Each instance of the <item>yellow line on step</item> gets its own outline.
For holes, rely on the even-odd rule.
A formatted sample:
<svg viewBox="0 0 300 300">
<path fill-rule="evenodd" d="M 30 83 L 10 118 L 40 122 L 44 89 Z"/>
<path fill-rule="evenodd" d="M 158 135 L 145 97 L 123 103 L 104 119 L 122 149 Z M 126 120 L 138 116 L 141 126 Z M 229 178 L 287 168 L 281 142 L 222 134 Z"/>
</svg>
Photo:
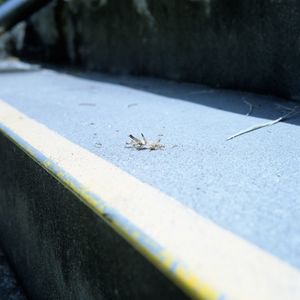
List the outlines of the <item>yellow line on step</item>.
<svg viewBox="0 0 300 300">
<path fill-rule="evenodd" d="M 195 299 L 218 300 L 224 299 L 247 300 L 281 300 L 285 299 L 294 300 L 300 299 L 300 272 L 282 261 L 252 244 L 229 232 L 184 206 L 174 199 L 123 171 L 109 162 L 64 138 L 44 125 L 30 118 L 6 103 L 0 100 L 0 131 L 22 149 L 77 196 L 82 201 L 109 224 L 117 232 L 167 276 L 186 292 L 191 297 Z"/>
</svg>

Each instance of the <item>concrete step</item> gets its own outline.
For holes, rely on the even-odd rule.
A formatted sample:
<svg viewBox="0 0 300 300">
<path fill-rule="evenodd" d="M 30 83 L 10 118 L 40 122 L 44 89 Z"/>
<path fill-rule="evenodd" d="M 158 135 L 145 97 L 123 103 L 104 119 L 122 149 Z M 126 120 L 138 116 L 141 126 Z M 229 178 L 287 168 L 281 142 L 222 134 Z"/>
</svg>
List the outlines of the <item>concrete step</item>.
<svg viewBox="0 0 300 300">
<path fill-rule="evenodd" d="M 299 208 L 299 116 L 295 115 L 285 121 L 247 133 L 231 140 L 226 139 L 244 129 L 275 120 L 293 110 L 297 104 L 277 98 L 246 93 L 211 89 L 204 86 L 130 77 L 113 77 L 101 74 L 65 73 L 42 69 L 34 72 L 20 73 L 4 73 L 0 75 L 0 157 L 0 239 L 30 299 L 246 299 L 300 299 Z M 141 140 L 130 144 L 129 133 Z M 163 148 L 152 145 L 159 139 Z M 147 143 L 142 139 L 140 132 L 146 137 Z"/>
<path fill-rule="evenodd" d="M 50 62 L 79 65 L 88 69 L 108 72 L 156 76 L 164 78 L 208 84 L 215 87 L 235 88 L 275 94 L 299 100 L 299 89 L 300 71 L 299 54 L 300 2 L 295 0 L 288 1 L 252 0 L 234 1 L 222 0 L 218 1 L 202 0 L 163 0 L 159 1 L 137 0 L 116 1 L 112 0 L 84 0 L 62 1 L 56 0 L 31 18 L 26 27 L 24 42 L 19 41 L 16 47 L 23 56 Z"/>
</svg>

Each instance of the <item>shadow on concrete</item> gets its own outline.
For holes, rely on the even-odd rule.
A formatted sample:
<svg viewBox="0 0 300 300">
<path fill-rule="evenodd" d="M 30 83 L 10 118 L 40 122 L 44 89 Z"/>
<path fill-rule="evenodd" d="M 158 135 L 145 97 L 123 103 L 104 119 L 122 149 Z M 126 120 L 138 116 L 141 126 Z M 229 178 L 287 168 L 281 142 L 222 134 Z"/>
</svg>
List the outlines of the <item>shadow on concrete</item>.
<svg viewBox="0 0 300 300">
<path fill-rule="evenodd" d="M 27 297 L 25 295 L 23 290 L 18 281 L 18 280 L 9 263 L 1 248 L 0 249 L 0 299 L 5 300 L 27 300 Z"/>
<path fill-rule="evenodd" d="M 123 75 L 113 75 L 101 73 L 87 72 L 77 72 L 73 70 L 65 70 L 68 74 L 93 81 L 125 86 L 133 89 L 155 94 L 166 97 L 183 101 L 187 101 L 217 109 L 247 116 L 251 109 L 250 117 L 262 118 L 263 119 L 274 120 L 290 112 L 287 108 L 293 109 L 299 106 L 299 113 L 300 111 L 300 102 L 277 97 L 270 95 L 259 94 L 237 90 L 231 90 L 219 89 L 203 85 L 152 78 Z M 284 121 L 296 125 L 300 125 L 300 113 L 288 119 Z"/>
</svg>

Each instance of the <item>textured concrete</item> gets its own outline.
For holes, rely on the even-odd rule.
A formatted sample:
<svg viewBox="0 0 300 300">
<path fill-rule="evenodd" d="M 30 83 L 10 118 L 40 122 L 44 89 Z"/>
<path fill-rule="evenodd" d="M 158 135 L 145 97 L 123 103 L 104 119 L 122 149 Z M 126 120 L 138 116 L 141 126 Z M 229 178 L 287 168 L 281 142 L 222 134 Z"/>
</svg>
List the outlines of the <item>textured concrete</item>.
<svg viewBox="0 0 300 300">
<path fill-rule="evenodd" d="M 0 299 L 3 300 L 24 300 L 28 299 L 26 298 L 22 289 L 17 281 L 17 280 L 14 273 L 11 268 L 2 250 L 0 248 Z"/>
<path fill-rule="evenodd" d="M 122 237 L 118 235 L 98 216 L 26 154 L 1 134 L 0 139 L 0 197 L 1 201 L 0 210 L 0 239 L 3 243 L 3 247 L 16 269 L 29 298 L 33 300 L 86 300 L 167 299 L 187 299 L 187 297 L 152 265 L 126 242 Z"/>
<path fill-rule="evenodd" d="M 0 35 L 0 59 L 3 59 L 8 57 L 14 53 L 21 50 L 23 47 L 23 42 L 25 31 L 25 25 L 24 23 L 20 23 L 11 30 L 10 31 Z"/>
<path fill-rule="evenodd" d="M 28 26 L 23 51 L 24 56 L 54 62 L 80 64 L 90 69 L 119 73 L 144 74 L 179 80 L 198 82 L 218 86 L 253 90 L 279 94 L 286 97 L 299 98 L 300 60 L 299 40 L 300 28 L 300 2 L 295 0 L 272 1 L 268 0 L 123 0 L 74 0 L 70 1 L 57 1 L 32 19 Z"/>
<path fill-rule="evenodd" d="M 271 127 L 253 132 L 230 141 L 226 141 L 227 137 L 250 126 L 275 119 L 287 112 L 277 104 L 294 107 L 295 103 L 281 101 L 280 99 L 244 93 L 209 89 L 201 86 L 146 79 L 101 76 L 93 75 L 89 80 L 45 70 L 26 74 L 1 74 L 0 79 L 0 96 L 21 111 L 46 125 L 72 141 L 115 164 L 129 173 L 159 189 L 225 228 L 246 239 L 300 269 L 300 242 L 299 238 L 300 224 L 299 144 L 300 124 L 297 117 Z M 164 151 L 138 151 L 124 148 L 128 134 L 139 135 L 142 131 L 149 140 L 155 140 L 160 135 L 166 147 Z M 244 99 L 255 105 L 251 116 L 246 116 L 249 108 Z"/>
</svg>

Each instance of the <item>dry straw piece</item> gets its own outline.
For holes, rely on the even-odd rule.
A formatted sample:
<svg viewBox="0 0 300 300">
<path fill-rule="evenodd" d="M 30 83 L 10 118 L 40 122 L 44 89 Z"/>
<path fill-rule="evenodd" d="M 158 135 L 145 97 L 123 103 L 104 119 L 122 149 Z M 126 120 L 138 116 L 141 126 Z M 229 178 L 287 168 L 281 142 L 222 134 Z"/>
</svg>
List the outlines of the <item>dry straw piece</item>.
<svg viewBox="0 0 300 300">
<path fill-rule="evenodd" d="M 296 111 L 298 110 L 298 106 L 297 106 L 292 109 L 286 114 L 282 116 L 275 120 L 271 121 L 261 124 L 256 125 L 247 129 L 241 131 L 227 138 L 227 141 L 235 138 L 242 135 L 259 129 L 270 126 L 274 125 L 280 122 L 288 119 L 300 113 L 300 111 Z"/>
</svg>

